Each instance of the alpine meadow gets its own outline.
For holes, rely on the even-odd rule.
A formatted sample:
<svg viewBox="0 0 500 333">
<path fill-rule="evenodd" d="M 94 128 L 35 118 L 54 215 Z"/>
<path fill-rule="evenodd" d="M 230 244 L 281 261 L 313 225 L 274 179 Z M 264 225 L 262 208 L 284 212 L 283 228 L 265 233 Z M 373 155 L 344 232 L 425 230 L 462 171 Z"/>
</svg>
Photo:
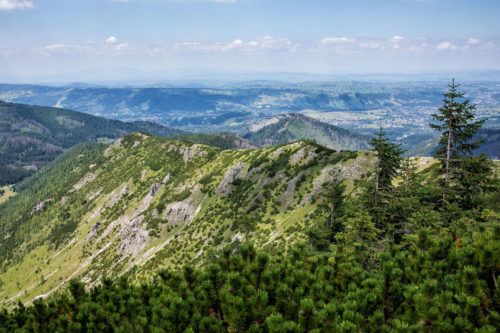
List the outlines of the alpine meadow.
<svg viewBox="0 0 500 333">
<path fill-rule="evenodd" d="M 144 1 L 84 0 L 0 0 L 0 327 L 0 332 L 298 332 L 461 332 L 494 333 L 500 331 L 500 159 L 500 4 L 493 0 L 361 1 L 321 0 Z"/>
</svg>

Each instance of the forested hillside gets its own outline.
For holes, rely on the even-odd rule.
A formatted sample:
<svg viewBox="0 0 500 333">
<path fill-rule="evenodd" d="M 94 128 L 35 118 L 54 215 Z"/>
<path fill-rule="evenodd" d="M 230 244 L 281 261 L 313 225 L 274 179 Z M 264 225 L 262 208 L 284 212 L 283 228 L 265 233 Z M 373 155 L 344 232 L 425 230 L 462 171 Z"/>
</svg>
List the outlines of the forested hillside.
<svg viewBox="0 0 500 333">
<path fill-rule="evenodd" d="M 351 131 L 319 121 L 301 114 L 282 114 L 262 121 L 253 125 L 250 132 L 244 135 L 246 139 L 262 146 L 269 145 L 284 144 L 303 139 L 308 139 L 313 140 L 322 145 L 334 150 L 365 150 L 369 148 L 368 141 L 369 138 Z"/>
<path fill-rule="evenodd" d="M 255 145 L 233 134 L 228 133 L 196 134 L 150 122 L 141 121 L 127 122 L 107 119 L 65 109 L 0 102 L 0 185 L 13 184 L 34 173 L 70 147 L 83 142 L 109 142 L 132 132 L 142 132 L 164 137 L 174 137 L 227 149 L 255 148 Z"/>
<path fill-rule="evenodd" d="M 56 108 L 0 102 L 0 185 L 15 183 L 36 171 L 59 155 L 66 149 L 82 142 L 89 142 L 104 141 L 118 138 L 130 132 L 141 131 L 162 136 L 180 135 L 182 131 L 148 122 L 134 122 L 130 123 L 106 119 L 78 112 Z"/>
<path fill-rule="evenodd" d="M 75 147 L 49 166 L 16 186 L 18 194 L 0 207 L 0 232 L 10 236 L 0 240 L 0 261 L 4 271 L 0 276 L 3 285 L 0 296 L 4 301 L 29 300 L 38 295 L 56 291 L 73 277 L 80 277 L 93 283 L 99 281 L 102 276 L 116 276 L 132 270 L 137 279 L 148 280 L 152 273 L 166 267 L 180 267 L 185 264 L 199 264 L 212 256 L 225 245 L 240 240 L 250 240 L 267 249 L 284 248 L 306 238 L 307 226 L 311 223 L 330 171 L 335 166 L 341 168 L 352 190 L 356 179 L 365 178 L 374 162 L 368 153 L 345 152 L 338 153 L 310 143 L 299 142 L 279 147 L 247 150 L 228 150 L 182 141 L 173 141 L 133 133 L 109 146 L 97 145 Z"/>
</svg>

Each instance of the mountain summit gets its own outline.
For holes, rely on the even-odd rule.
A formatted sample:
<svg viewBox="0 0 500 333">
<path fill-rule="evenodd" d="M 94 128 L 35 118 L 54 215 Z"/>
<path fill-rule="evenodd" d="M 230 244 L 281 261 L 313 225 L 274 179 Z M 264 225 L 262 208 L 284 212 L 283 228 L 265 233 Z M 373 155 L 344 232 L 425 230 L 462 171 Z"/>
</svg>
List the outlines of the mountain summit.
<svg viewBox="0 0 500 333">
<path fill-rule="evenodd" d="M 339 127 L 322 122 L 298 113 L 292 113 L 278 115 L 253 124 L 250 128 L 251 131 L 243 137 L 259 145 L 271 145 L 282 144 L 304 139 L 310 139 L 331 149 L 338 150 L 365 150 L 369 149 L 368 138 L 364 136 Z"/>
</svg>

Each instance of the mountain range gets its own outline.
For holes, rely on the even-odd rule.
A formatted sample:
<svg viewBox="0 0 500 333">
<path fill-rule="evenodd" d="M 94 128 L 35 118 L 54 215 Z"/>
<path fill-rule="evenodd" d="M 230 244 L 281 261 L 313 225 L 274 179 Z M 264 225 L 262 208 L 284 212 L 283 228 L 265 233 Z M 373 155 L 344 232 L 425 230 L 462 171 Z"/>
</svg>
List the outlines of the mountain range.
<svg viewBox="0 0 500 333">
<path fill-rule="evenodd" d="M 252 81 L 196 86 L 190 85 L 166 85 L 146 87 L 108 87 L 79 84 L 64 86 L 48 86 L 0 84 L 0 100 L 11 102 L 65 108 L 122 121 L 150 121 L 184 130 L 200 133 L 233 133 L 240 136 L 247 134 L 253 125 L 284 113 L 300 113 L 325 123 L 370 136 L 382 125 L 390 139 L 402 145 L 410 155 L 432 154 L 438 136 L 437 132 L 430 129 L 428 125 L 431 113 L 436 112 L 442 103 L 442 95 L 446 88 L 446 81 L 367 82 L 351 81 L 314 81 L 290 83 L 275 81 Z M 468 81 L 462 87 L 470 101 L 477 105 L 477 117 L 485 120 L 484 129 L 498 130 L 500 126 L 500 83 L 493 81 Z M 500 157 L 500 141 L 490 142 L 487 150 L 491 156 Z"/>
<path fill-rule="evenodd" d="M 319 122 L 307 117 L 299 115 L 279 116 L 283 119 L 294 119 L 292 129 L 289 122 L 281 122 L 273 125 L 273 129 L 264 133 L 266 127 L 262 128 L 260 132 L 252 133 L 245 138 L 240 137 L 233 133 L 192 133 L 166 126 L 144 121 L 122 122 L 64 109 L 0 102 L 0 185 L 15 183 L 39 169 L 60 154 L 66 149 L 80 143 L 89 142 L 107 142 L 132 132 L 142 132 L 164 137 L 173 137 L 226 149 L 254 148 L 266 144 L 281 144 L 309 138 L 334 149 L 343 150 L 355 150 L 368 147 L 363 137 L 337 127 Z M 275 130 L 286 134 L 277 140 Z M 276 126 L 285 126 L 281 130 Z"/>
</svg>

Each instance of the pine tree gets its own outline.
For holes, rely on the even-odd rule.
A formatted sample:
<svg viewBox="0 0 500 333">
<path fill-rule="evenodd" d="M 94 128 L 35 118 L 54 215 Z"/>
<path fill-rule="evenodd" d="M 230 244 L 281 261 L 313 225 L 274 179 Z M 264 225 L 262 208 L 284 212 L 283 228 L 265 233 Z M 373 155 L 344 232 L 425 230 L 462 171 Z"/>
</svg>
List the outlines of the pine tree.
<svg viewBox="0 0 500 333">
<path fill-rule="evenodd" d="M 483 194 L 497 190 L 495 186 L 496 183 L 493 179 L 493 163 L 486 155 L 482 154 L 478 156 L 468 157 L 463 158 L 460 168 L 456 172 L 455 178 L 457 182 L 455 189 L 461 209 L 475 209 L 480 208 L 483 204 Z"/>
<path fill-rule="evenodd" d="M 387 218 L 385 218 L 387 205 L 388 201 L 392 198 L 393 180 L 397 175 L 401 164 L 403 151 L 398 145 L 391 142 L 385 137 L 385 133 L 381 127 L 375 136 L 369 141 L 377 156 L 377 160 L 375 170 L 374 180 L 372 184 L 368 186 L 368 208 L 371 212 L 375 224 L 380 227 L 386 227 Z"/>
<path fill-rule="evenodd" d="M 403 193 L 409 193 L 418 182 L 419 181 L 418 177 L 417 168 L 415 161 L 409 158 L 402 158 L 400 165 L 400 170 L 401 182 L 400 186 Z"/>
<path fill-rule="evenodd" d="M 443 184 L 444 188 L 443 196 L 443 200 L 446 201 L 446 193 L 450 188 L 451 183 L 454 181 L 460 168 L 464 157 L 469 156 L 482 142 L 478 140 L 474 140 L 475 135 L 485 121 L 483 120 L 476 121 L 475 116 L 476 104 L 471 104 L 469 100 L 465 98 L 465 93 L 458 90 L 460 85 L 455 84 L 454 78 L 450 85 L 448 85 L 449 89 L 444 95 L 443 106 L 435 113 L 431 115 L 435 122 L 430 124 L 431 128 L 441 131 L 440 145 L 437 151 L 436 157 L 440 159 L 444 170 L 444 180 Z"/>
<path fill-rule="evenodd" d="M 376 153 L 377 157 L 374 192 L 376 198 L 380 191 L 388 190 L 392 188 L 392 180 L 398 173 L 402 159 L 403 150 L 396 144 L 392 143 L 385 137 L 385 133 L 381 127 L 375 136 L 375 137 L 370 140 L 370 144 Z"/>
<path fill-rule="evenodd" d="M 331 180 L 328 184 L 328 196 L 329 212 L 329 216 L 327 224 L 331 233 L 334 234 L 342 231 L 342 224 L 340 218 L 344 212 L 344 196 L 345 186 L 339 170 L 337 169 L 333 169 L 330 174 Z"/>
</svg>

